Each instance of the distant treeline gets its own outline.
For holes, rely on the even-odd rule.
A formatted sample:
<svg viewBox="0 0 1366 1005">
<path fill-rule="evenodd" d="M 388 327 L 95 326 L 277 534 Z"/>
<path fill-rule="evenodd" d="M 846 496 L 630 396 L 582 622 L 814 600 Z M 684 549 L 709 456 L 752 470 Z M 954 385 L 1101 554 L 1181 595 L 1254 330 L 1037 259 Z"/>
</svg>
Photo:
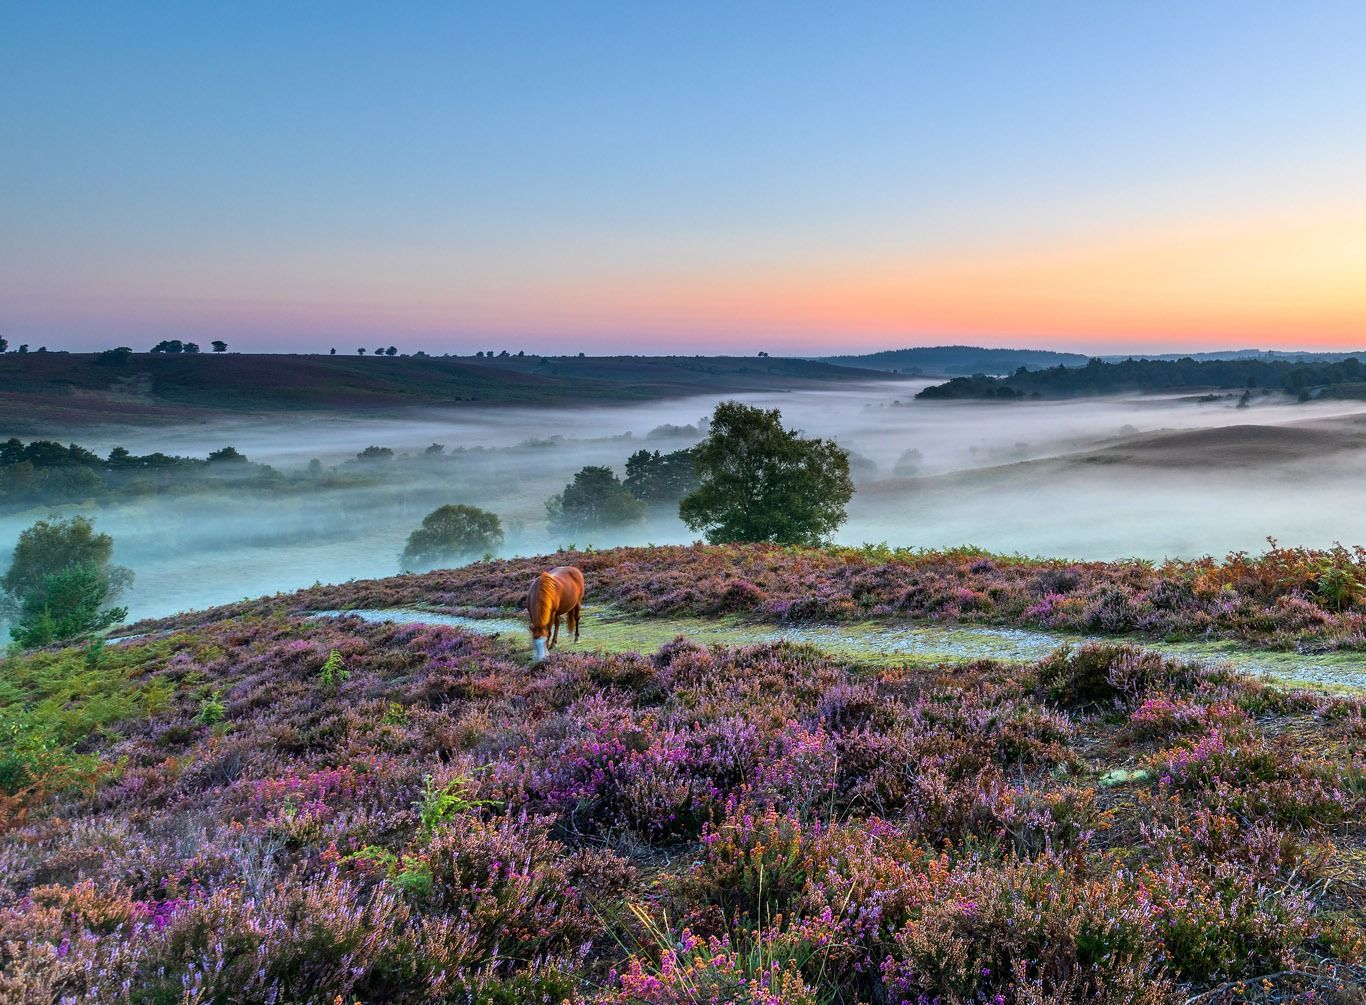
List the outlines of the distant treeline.
<svg viewBox="0 0 1366 1005">
<path fill-rule="evenodd" d="M 1355 357 L 1336 362 L 1293 362 L 1250 359 L 1201 361 L 1185 358 L 1177 360 L 1128 359 L 1114 363 L 1092 358 L 1084 367 L 1057 366 L 1040 370 L 1020 368 L 1008 377 L 994 377 L 981 374 L 958 378 L 924 389 L 916 395 L 922 399 L 986 399 L 1061 398 L 1126 392 L 1195 390 L 1212 388 L 1282 391 L 1307 400 L 1317 390 L 1366 382 L 1366 367 Z"/>
<path fill-rule="evenodd" d="M 399 453 L 388 447 L 372 445 L 336 465 L 325 466 L 315 458 L 303 469 L 282 470 L 252 461 L 229 445 L 200 458 L 154 453 L 139 455 L 117 446 L 104 457 L 80 445 L 47 440 L 24 442 L 15 437 L 0 443 L 0 511 L 86 502 L 136 501 L 149 497 L 222 493 L 304 497 L 326 490 L 367 489 L 355 497 L 354 506 L 386 506 L 396 501 L 417 506 L 448 497 L 454 471 L 467 488 L 504 479 L 507 463 L 517 455 L 534 456 L 557 449 L 569 442 L 560 436 L 529 440 L 512 447 L 459 446 L 451 449 L 436 443 L 412 453 Z M 691 448 L 669 452 L 641 448 L 625 459 L 625 479 L 619 482 L 609 469 L 601 469 L 623 490 L 646 507 L 674 506 L 696 483 Z M 706 419 L 696 425 L 664 425 L 652 430 L 646 440 L 696 438 L 705 433 Z M 631 435 L 603 437 L 599 442 L 632 442 Z"/>
<path fill-rule="evenodd" d="M 164 490 L 173 484 L 183 486 L 192 483 L 213 486 L 227 482 L 267 486 L 283 480 L 283 475 L 268 466 L 253 463 L 231 446 L 214 451 L 202 459 L 155 453 L 136 456 L 123 447 L 114 447 L 105 458 L 77 444 L 64 445 L 51 440 L 36 440 L 25 443 L 14 437 L 0 444 L 0 505 L 5 507 L 85 501 L 111 493 L 148 494 Z"/>
</svg>

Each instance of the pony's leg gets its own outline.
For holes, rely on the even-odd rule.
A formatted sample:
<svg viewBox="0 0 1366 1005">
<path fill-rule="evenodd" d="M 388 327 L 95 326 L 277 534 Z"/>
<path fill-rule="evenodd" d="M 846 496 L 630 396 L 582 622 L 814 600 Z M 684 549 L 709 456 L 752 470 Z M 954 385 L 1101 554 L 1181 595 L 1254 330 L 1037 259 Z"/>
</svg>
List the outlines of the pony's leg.
<svg viewBox="0 0 1366 1005">
<path fill-rule="evenodd" d="M 549 646 L 553 649 L 557 644 L 561 621 L 561 616 L 557 613 L 554 618 L 553 629 Z"/>
<path fill-rule="evenodd" d="M 574 641 L 577 643 L 580 637 L 580 626 L 581 604 L 575 606 L 571 613 L 572 624 L 574 633 Z"/>
</svg>

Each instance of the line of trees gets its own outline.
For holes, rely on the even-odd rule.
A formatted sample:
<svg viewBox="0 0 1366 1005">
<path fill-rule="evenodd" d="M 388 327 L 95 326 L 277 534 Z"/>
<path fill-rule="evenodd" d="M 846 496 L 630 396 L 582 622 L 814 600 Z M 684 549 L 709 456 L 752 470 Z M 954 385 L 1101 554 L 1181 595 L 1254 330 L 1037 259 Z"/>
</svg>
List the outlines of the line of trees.
<svg viewBox="0 0 1366 1005">
<path fill-rule="evenodd" d="M 196 354 L 200 352 L 200 348 L 197 343 L 178 340 L 163 340 L 155 345 L 150 351 L 154 353 L 184 354 Z M 214 340 L 210 343 L 213 353 L 225 353 L 228 349 L 228 344 L 222 340 Z"/>
<path fill-rule="evenodd" d="M 574 535 L 624 527 L 641 521 L 650 513 L 675 508 L 685 524 L 714 543 L 758 541 L 795 545 L 819 545 L 846 520 L 846 507 L 854 492 L 848 453 L 831 440 L 808 438 L 783 426 L 780 412 L 727 402 L 718 405 L 710 420 L 709 435 L 697 446 L 667 453 L 642 449 L 627 458 L 625 480 L 607 466 L 592 465 L 581 468 L 563 490 L 546 501 L 547 523 L 552 531 Z M 409 537 L 399 562 L 404 570 L 431 568 L 494 553 L 503 546 L 503 530 L 497 515 L 468 505 L 445 505 L 430 513 Z M 390 460 L 386 448 L 367 448 L 361 459 Z M 425 453 L 439 455 L 444 448 L 434 443 Z"/>
<path fill-rule="evenodd" d="M 15 437 L 0 443 L 0 505 L 60 504 L 92 499 L 141 477 L 212 480 L 254 478 L 269 482 L 283 477 L 269 466 L 250 463 L 247 457 L 230 445 L 211 452 L 203 459 L 159 453 L 135 455 L 123 447 L 113 447 L 104 459 L 82 446 L 47 440 L 22 441 Z"/>
<path fill-rule="evenodd" d="M 709 436 L 695 447 L 666 454 L 641 449 L 627 460 L 625 481 L 607 466 L 584 466 L 567 486 L 547 502 L 547 523 L 553 531 L 576 534 L 640 522 L 650 511 L 675 506 L 682 522 L 714 543 L 752 541 L 812 545 L 824 540 L 847 519 L 846 507 L 854 492 L 848 452 L 830 440 L 808 438 L 783 426 L 780 411 L 759 409 L 732 401 L 719 404 L 711 418 Z"/>
<path fill-rule="evenodd" d="M 1094 358 L 1082 367 L 1057 366 L 1045 369 L 1029 370 L 1022 367 L 1006 378 L 977 375 L 961 377 L 921 390 L 916 397 L 929 400 L 1052 398 L 1140 391 L 1165 391 L 1206 388 L 1273 390 L 1308 398 L 1311 389 L 1366 382 L 1366 368 L 1358 359 L 1352 357 L 1334 362 L 1295 362 L 1257 359 L 1201 360 L 1186 358 L 1175 360 L 1130 359 L 1113 363 Z"/>
</svg>

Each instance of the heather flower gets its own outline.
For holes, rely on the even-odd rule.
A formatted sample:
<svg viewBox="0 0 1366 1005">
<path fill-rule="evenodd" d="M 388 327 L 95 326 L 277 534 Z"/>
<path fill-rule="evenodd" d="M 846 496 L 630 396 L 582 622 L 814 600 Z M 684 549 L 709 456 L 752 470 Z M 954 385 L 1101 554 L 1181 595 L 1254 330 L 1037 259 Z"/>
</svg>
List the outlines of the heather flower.
<svg viewBox="0 0 1366 1005">
<path fill-rule="evenodd" d="M 385 581 L 345 584 L 183 617 L 184 629 L 124 644 L 89 678 L 83 652 L 15 656 L 4 677 L 22 688 L 55 686 L 57 724 L 24 750 L 44 782 L 0 795 L 0 1000 L 99 1004 L 107 1001 L 344 1002 L 811 1002 L 1159 1002 L 1276 969 L 1330 974 L 1366 957 L 1366 940 L 1337 910 L 1335 878 L 1350 869 L 1366 781 L 1366 733 L 1359 701 L 1276 691 L 1222 668 L 1166 660 L 1132 645 L 1068 649 L 1028 667 L 985 661 L 948 667 L 851 663 L 799 645 L 707 646 L 681 638 L 651 654 L 563 653 L 533 672 L 506 642 L 440 626 L 298 617 L 298 610 L 414 602 L 483 613 L 518 603 L 530 562 L 514 560 Z M 1293 552 L 1191 565 L 1048 563 L 951 552 L 929 554 L 696 547 L 559 556 L 586 565 L 602 599 L 636 612 L 742 610 L 751 618 L 937 617 L 1081 627 L 1098 602 L 1121 593 L 1140 630 L 1236 634 L 1274 643 L 1295 625 L 1334 646 L 1362 637 L 1360 611 L 1314 613 Z M 318 687 L 318 667 L 335 650 L 351 676 L 333 688 Z M 203 694 L 221 691 L 225 721 L 198 722 Z"/>
</svg>

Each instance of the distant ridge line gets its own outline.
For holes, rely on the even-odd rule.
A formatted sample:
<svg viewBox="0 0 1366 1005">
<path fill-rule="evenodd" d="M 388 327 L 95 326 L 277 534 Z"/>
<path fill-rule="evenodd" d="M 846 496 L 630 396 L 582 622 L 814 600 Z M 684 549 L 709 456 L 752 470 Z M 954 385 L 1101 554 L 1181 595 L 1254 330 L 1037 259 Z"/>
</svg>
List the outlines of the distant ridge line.
<svg viewBox="0 0 1366 1005">
<path fill-rule="evenodd" d="M 809 357 L 814 360 L 835 365 L 926 376 L 979 374 L 993 376 L 1013 373 L 1019 369 L 1036 370 L 1058 366 L 1081 367 L 1095 357 L 1110 363 L 1128 360 L 1174 361 L 1178 360 L 1215 361 L 1254 360 L 1296 362 L 1337 362 L 1354 357 L 1366 361 L 1366 350 L 1337 351 L 1241 349 L 1197 352 L 1087 354 L 1043 349 L 1019 348 L 996 348 L 962 345 L 946 345 L 899 348 L 868 353 Z"/>
</svg>

